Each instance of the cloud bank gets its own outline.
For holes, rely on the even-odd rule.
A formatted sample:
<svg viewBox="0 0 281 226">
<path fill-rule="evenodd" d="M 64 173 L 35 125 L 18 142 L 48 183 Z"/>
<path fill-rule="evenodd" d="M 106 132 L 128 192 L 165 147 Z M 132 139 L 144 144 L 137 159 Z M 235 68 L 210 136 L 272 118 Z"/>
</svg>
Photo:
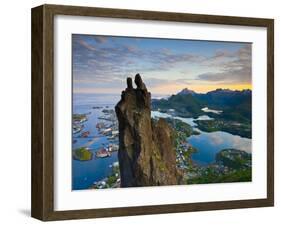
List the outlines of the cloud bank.
<svg viewBox="0 0 281 226">
<path fill-rule="evenodd" d="M 139 73 L 143 75 L 148 86 L 152 89 L 162 87 L 172 87 L 199 85 L 206 85 L 247 84 L 251 84 L 251 54 L 251 44 L 243 43 L 226 43 L 202 41 L 175 40 L 138 38 L 113 37 L 107 36 L 73 35 L 72 41 L 73 57 L 73 84 L 75 92 L 98 92 L 112 90 L 112 92 L 120 92 L 124 87 L 124 79 L 129 76 Z"/>
</svg>

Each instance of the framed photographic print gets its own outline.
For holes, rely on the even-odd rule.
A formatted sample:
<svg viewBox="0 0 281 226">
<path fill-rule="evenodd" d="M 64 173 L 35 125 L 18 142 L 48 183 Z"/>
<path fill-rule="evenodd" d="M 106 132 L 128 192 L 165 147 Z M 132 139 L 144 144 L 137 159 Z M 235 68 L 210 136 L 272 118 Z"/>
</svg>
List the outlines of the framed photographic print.
<svg viewBox="0 0 281 226">
<path fill-rule="evenodd" d="M 274 39 L 274 24 L 273 19 L 249 18 L 100 8 L 51 5 L 43 5 L 32 9 L 32 216 L 42 220 L 57 220 L 195 211 L 273 206 L 274 202 Z"/>
</svg>

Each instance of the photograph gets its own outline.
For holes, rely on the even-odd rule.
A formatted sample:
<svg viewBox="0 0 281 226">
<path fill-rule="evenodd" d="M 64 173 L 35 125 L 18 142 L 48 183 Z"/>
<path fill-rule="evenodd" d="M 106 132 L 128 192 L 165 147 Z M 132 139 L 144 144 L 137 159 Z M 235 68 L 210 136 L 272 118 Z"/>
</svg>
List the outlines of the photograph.
<svg viewBox="0 0 281 226">
<path fill-rule="evenodd" d="M 219 41 L 137 37 L 110 36 L 77 34 L 72 34 L 72 151 L 72 186 L 72 190 L 138 187 L 205 184 L 215 183 L 252 182 L 252 43 Z"/>
<path fill-rule="evenodd" d="M 246 13 L 236 15 L 227 13 L 219 15 L 199 13 L 159 11 L 122 8 L 44 4 L 33 8 L 31 14 L 31 144 L 31 217 L 44 221 L 114 217 L 265 207 L 274 207 L 274 42 L 274 18 L 252 17 Z"/>
</svg>

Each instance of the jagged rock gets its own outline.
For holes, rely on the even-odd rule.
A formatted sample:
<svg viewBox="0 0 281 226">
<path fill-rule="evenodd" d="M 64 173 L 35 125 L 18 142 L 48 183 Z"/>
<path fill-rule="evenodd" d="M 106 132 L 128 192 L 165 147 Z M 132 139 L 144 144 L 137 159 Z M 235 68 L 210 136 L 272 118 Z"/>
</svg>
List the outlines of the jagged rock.
<svg viewBox="0 0 281 226">
<path fill-rule="evenodd" d="M 132 78 L 128 77 L 127 80 L 127 89 L 133 89 L 132 80 Z"/>
<path fill-rule="evenodd" d="M 142 80 L 140 75 L 138 73 L 135 77 L 136 89 L 131 86 L 130 79 L 127 79 L 127 89 L 122 92 L 121 99 L 115 108 L 119 124 L 119 148 L 118 155 L 121 177 L 121 187 L 149 186 L 158 185 L 171 185 L 180 183 L 181 177 L 176 167 L 176 153 L 173 144 L 174 141 L 172 127 L 171 129 L 164 119 L 161 119 L 156 122 L 152 122 L 151 115 L 151 96 Z"/>
<path fill-rule="evenodd" d="M 135 83 L 138 89 L 145 90 L 147 90 L 145 84 L 144 84 L 140 75 L 141 74 L 136 74 L 135 79 Z"/>
</svg>

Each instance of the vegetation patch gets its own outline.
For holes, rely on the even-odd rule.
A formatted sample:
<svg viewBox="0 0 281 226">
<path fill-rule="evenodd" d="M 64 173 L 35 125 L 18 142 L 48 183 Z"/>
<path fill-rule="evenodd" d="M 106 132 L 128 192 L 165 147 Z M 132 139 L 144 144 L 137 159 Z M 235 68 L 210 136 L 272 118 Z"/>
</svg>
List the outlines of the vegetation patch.
<svg viewBox="0 0 281 226">
<path fill-rule="evenodd" d="M 224 131 L 230 133 L 234 135 L 238 135 L 242 137 L 251 138 L 252 136 L 252 132 L 251 134 L 252 129 L 251 128 L 251 124 L 247 123 L 241 123 L 232 121 L 228 121 L 219 119 L 215 119 L 213 120 L 198 120 L 194 121 L 197 123 L 199 129 L 203 131 L 209 132 L 220 131 Z"/>
<path fill-rule="evenodd" d="M 90 150 L 89 152 L 89 149 L 85 147 L 80 147 L 82 148 L 75 149 L 73 152 L 73 159 L 81 161 L 88 161 L 92 159 L 93 158 L 93 154 Z"/>
</svg>

